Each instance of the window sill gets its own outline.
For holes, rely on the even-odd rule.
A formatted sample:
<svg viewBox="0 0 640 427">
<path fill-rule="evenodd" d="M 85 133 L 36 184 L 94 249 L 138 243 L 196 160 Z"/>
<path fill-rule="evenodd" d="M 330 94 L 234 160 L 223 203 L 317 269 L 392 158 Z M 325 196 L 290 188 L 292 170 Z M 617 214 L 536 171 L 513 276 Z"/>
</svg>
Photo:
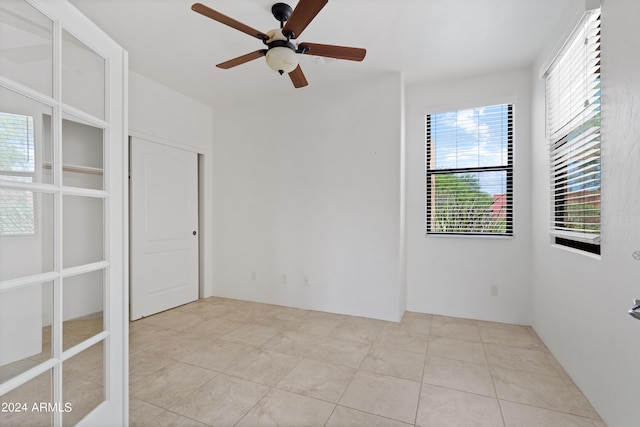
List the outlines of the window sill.
<svg viewBox="0 0 640 427">
<path fill-rule="evenodd" d="M 564 251 L 584 256 L 591 258 L 595 260 L 601 260 L 601 255 L 596 254 L 578 249 L 573 248 L 566 246 L 554 243 L 551 243 L 550 247 L 555 248 Z"/>
</svg>

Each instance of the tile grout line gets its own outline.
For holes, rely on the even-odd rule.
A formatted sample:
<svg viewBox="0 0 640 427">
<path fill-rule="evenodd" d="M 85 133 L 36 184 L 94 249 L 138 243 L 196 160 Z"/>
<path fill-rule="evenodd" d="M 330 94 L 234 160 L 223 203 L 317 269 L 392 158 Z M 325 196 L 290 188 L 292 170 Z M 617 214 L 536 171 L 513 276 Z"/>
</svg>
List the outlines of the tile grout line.
<svg viewBox="0 0 640 427">
<path fill-rule="evenodd" d="M 496 386 L 494 376 L 491 369 L 491 365 L 489 362 L 485 346 L 485 342 L 482 338 L 482 334 L 480 333 L 482 350 L 484 355 L 487 366 L 491 380 L 495 396 L 496 401 L 498 405 L 503 426 L 507 427 L 507 424 L 504 416 L 504 412 L 498 395 Z M 480 331 L 480 326 L 478 330 Z"/>
<path fill-rule="evenodd" d="M 369 345 L 369 349 L 357 368 L 350 368 L 355 370 L 354 371 L 353 375 L 349 381 L 349 382 L 342 392 L 339 398 L 337 401 L 333 411 L 332 412 L 332 416 L 335 411 L 335 410 L 340 403 L 346 392 L 349 388 L 353 382 L 357 374 L 360 370 L 360 368 L 366 359 L 373 345 Z M 325 423 L 326 424 L 331 417 L 329 417 Z M 360 411 L 367 413 L 371 413 L 364 411 Z M 355 411 L 355 408 L 351 408 L 349 409 L 354 409 Z M 344 406 L 345 407 L 349 408 L 350 407 Z M 336 327 L 338 326 L 337 324 Z"/>
<path fill-rule="evenodd" d="M 562 414 L 580 418 L 591 421 L 600 421 L 602 420 L 595 419 L 588 416 L 578 414 L 561 410 L 553 409 L 546 407 L 524 403 L 504 398 L 502 399 L 498 399 L 498 401 L 502 401 L 512 403 L 519 405 L 537 409 L 554 413 Z"/>
<path fill-rule="evenodd" d="M 431 314 L 429 325 L 429 331 L 427 335 L 428 336 L 427 341 L 427 345 L 425 350 L 422 371 L 420 379 L 420 385 L 418 393 L 418 398 L 415 412 L 414 417 L 414 426 L 418 427 L 417 419 L 420 407 L 420 403 L 422 395 L 422 391 L 424 383 L 424 377 L 430 344 L 433 321 L 433 317 Z"/>
</svg>

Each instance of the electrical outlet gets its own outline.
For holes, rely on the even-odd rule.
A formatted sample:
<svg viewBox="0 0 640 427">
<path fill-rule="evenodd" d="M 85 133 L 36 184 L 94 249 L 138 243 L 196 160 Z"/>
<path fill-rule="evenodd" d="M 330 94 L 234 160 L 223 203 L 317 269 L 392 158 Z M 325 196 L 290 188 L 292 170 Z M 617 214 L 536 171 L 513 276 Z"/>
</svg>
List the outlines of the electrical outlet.
<svg viewBox="0 0 640 427">
<path fill-rule="evenodd" d="M 309 279 L 306 275 L 303 279 L 303 286 L 308 287 L 309 285 Z"/>
<path fill-rule="evenodd" d="M 496 285 L 491 285 L 490 288 L 490 295 L 493 296 L 499 296 L 499 287 Z"/>
</svg>

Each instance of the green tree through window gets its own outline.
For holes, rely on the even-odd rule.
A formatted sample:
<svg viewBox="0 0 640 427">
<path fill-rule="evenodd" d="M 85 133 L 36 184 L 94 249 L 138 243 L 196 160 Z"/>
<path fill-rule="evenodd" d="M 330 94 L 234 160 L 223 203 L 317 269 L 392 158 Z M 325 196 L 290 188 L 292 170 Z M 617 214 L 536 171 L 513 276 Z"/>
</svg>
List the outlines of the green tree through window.
<svg viewBox="0 0 640 427">
<path fill-rule="evenodd" d="M 439 174 L 435 176 L 435 213 L 433 221 L 434 232 L 445 233 L 466 232 L 489 233 L 506 233 L 506 206 L 494 206 L 495 198 L 490 194 L 481 190 L 479 178 L 474 175 Z"/>
</svg>

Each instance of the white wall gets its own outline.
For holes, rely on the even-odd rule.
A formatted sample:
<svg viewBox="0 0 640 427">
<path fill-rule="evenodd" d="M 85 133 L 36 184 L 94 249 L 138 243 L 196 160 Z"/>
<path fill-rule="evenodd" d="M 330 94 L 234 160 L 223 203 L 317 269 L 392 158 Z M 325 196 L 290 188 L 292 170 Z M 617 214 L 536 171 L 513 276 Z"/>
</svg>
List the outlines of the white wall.
<svg viewBox="0 0 640 427">
<path fill-rule="evenodd" d="M 399 321 L 404 309 L 401 250 L 401 202 L 400 193 L 402 130 L 401 121 L 402 99 L 402 81 L 398 73 L 331 88 L 312 86 L 283 93 L 281 98 L 255 101 L 215 112 L 214 153 L 215 237 L 215 294 L 221 296 Z M 306 276 L 310 286 L 303 286 Z"/>
<path fill-rule="evenodd" d="M 453 81 L 412 84 L 406 88 L 407 158 L 407 310 L 476 319 L 525 324 L 530 322 L 530 161 L 529 157 L 530 135 L 530 86 L 528 69 L 508 72 L 498 72 L 485 76 Z M 426 237 L 425 224 L 426 197 L 425 178 L 425 114 L 512 101 L 514 109 L 514 238 L 501 238 L 432 236 Z M 491 296 L 491 285 L 498 285 L 498 296 Z"/>
<path fill-rule="evenodd" d="M 207 297 L 213 295 L 213 273 L 211 260 L 213 256 L 213 171 L 212 145 L 213 137 L 213 115 L 211 107 L 198 102 L 130 70 L 129 75 L 129 134 L 150 141 L 200 153 L 200 235 L 200 297 Z"/>
<path fill-rule="evenodd" d="M 640 28 L 636 22 L 640 12 L 640 3 L 633 0 L 602 0 L 602 166 L 602 254 L 600 259 L 551 245 L 548 230 L 550 212 L 547 147 L 544 132 L 544 81 L 538 78 L 538 66 L 533 69 L 533 142 L 531 151 L 533 164 L 533 231 L 533 327 L 610 427 L 637 426 L 640 376 L 640 323 L 626 314 L 634 298 L 640 298 L 640 262 L 633 260 L 632 252 L 640 249 L 640 151 L 637 146 L 640 135 L 640 55 Z M 542 64 L 547 55 L 542 55 L 537 64 Z"/>
<path fill-rule="evenodd" d="M 213 125 L 212 111 L 211 107 L 192 99 L 135 72 L 130 69 L 129 74 L 129 126 L 130 132 L 142 137 L 146 136 L 153 139 L 157 139 L 194 149 L 200 150 L 205 153 L 210 152 L 212 139 Z"/>
</svg>

